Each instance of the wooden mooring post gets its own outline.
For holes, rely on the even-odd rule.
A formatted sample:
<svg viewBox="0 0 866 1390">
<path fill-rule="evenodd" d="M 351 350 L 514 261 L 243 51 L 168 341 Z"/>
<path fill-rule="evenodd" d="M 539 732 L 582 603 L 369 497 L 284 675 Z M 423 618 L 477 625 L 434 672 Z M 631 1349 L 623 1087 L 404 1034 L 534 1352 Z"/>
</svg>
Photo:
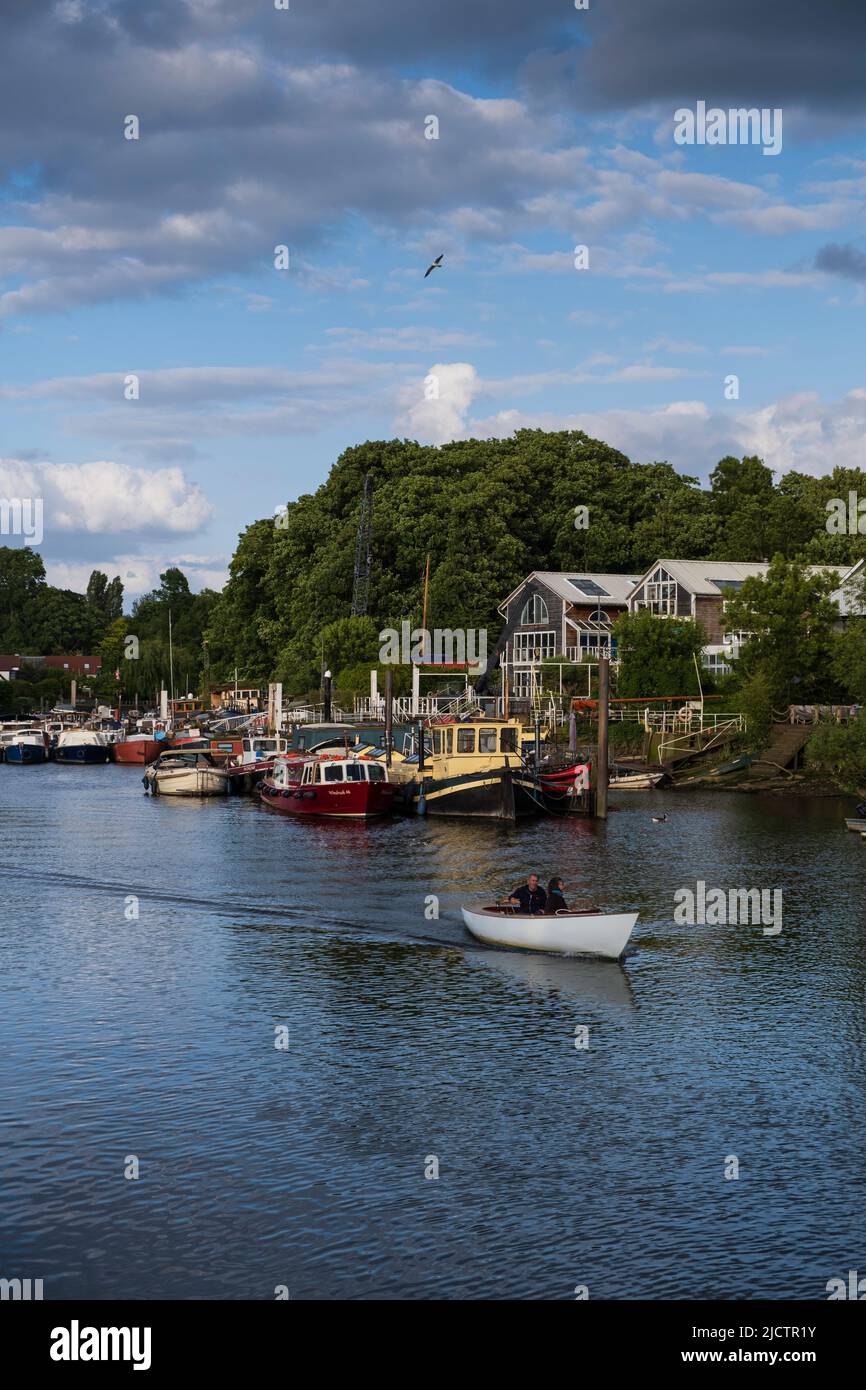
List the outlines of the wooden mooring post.
<svg viewBox="0 0 866 1390">
<path fill-rule="evenodd" d="M 609 658 L 599 657 L 598 733 L 596 771 L 595 817 L 601 819 L 607 819 L 609 761 L 609 703 L 610 693 Z"/>
</svg>

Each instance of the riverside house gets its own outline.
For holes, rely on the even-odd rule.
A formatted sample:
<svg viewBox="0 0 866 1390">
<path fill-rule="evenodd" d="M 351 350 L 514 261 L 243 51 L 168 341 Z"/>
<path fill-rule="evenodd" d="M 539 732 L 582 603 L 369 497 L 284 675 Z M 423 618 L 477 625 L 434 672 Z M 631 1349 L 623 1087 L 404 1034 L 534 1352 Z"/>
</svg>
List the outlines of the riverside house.
<svg viewBox="0 0 866 1390">
<path fill-rule="evenodd" d="M 725 617 L 729 604 L 748 578 L 764 576 L 769 568 L 768 562 L 747 562 L 659 559 L 636 582 L 629 596 L 628 609 L 631 613 L 647 610 L 660 617 L 690 618 L 702 623 L 709 639 L 703 651 L 702 665 L 713 674 L 726 674 L 752 632 L 732 630 Z M 827 566 L 808 566 L 810 574 L 827 570 L 837 575 L 840 583 L 850 567 Z"/>
<path fill-rule="evenodd" d="M 511 687 L 515 697 L 524 698 L 532 694 L 534 673 L 539 664 L 559 661 L 566 663 L 597 661 L 600 655 L 615 658 L 615 641 L 611 635 L 612 624 L 627 610 L 629 594 L 637 581 L 636 577 L 623 574 L 532 572 L 504 601 L 498 610 L 504 618 L 507 643 L 503 655 L 512 674 Z"/>
</svg>

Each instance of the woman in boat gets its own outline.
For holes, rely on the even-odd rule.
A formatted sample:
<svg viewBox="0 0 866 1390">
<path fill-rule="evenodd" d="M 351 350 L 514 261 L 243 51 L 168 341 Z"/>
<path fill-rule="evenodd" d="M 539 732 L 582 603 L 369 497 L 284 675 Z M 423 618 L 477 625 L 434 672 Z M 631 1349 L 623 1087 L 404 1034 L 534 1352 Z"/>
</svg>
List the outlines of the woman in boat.
<svg viewBox="0 0 866 1390">
<path fill-rule="evenodd" d="M 549 881 L 547 892 L 547 913 L 567 912 L 568 908 L 563 895 L 564 883 L 560 877 L 556 876 Z"/>
</svg>

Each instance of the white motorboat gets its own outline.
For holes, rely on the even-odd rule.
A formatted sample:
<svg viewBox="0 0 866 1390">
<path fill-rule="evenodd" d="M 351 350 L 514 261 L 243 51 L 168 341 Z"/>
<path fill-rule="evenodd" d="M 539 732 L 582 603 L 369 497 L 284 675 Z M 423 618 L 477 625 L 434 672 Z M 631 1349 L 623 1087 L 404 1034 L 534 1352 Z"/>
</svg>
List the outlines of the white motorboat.
<svg viewBox="0 0 866 1390">
<path fill-rule="evenodd" d="M 142 780 L 145 787 L 154 794 L 178 796 L 205 797 L 227 794 L 228 790 L 228 774 L 224 767 L 219 767 L 209 753 L 197 749 L 186 751 L 182 750 L 168 750 L 148 767 Z"/>
<path fill-rule="evenodd" d="M 866 818 L 846 818 L 846 826 L 849 831 L 860 832 L 866 831 Z"/>
<path fill-rule="evenodd" d="M 487 944 L 566 955 L 584 955 L 618 959 L 624 951 L 638 918 L 637 912 L 613 914 L 596 911 L 530 915 L 518 912 L 508 905 L 494 904 L 462 907 L 464 922 L 473 936 Z"/>
<path fill-rule="evenodd" d="M 618 791 L 627 790 L 649 790 L 654 788 L 662 782 L 666 776 L 665 772 L 654 773 L 652 772 L 633 772 L 617 773 L 609 777 L 608 786 Z"/>
</svg>

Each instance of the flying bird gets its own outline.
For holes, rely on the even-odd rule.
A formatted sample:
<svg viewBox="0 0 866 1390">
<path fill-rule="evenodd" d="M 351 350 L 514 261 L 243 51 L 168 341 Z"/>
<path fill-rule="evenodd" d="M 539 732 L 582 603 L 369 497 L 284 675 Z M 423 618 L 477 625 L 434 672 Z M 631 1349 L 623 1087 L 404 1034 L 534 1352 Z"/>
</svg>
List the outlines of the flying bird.
<svg viewBox="0 0 866 1390">
<path fill-rule="evenodd" d="M 424 278 L 427 278 L 433 270 L 441 267 L 444 256 L 444 252 L 438 256 L 428 268 L 425 273 Z"/>
</svg>

